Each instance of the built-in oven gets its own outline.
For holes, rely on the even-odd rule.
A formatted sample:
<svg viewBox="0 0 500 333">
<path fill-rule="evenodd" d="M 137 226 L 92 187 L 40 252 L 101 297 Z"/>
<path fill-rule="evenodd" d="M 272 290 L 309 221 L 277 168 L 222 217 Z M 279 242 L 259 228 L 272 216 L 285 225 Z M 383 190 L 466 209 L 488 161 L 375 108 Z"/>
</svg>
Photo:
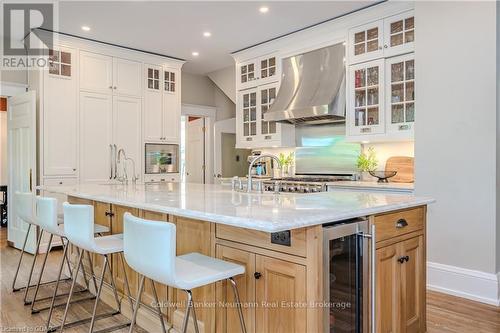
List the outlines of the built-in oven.
<svg viewBox="0 0 500 333">
<path fill-rule="evenodd" d="M 324 251 L 323 255 L 324 265 L 324 295 L 325 299 L 324 332 L 337 333 L 351 332 L 355 333 L 366 332 L 375 332 L 375 264 L 375 226 L 370 227 L 367 219 L 355 219 L 346 221 L 324 225 L 323 232 Z"/>
<path fill-rule="evenodd" d="M 149 175 L 154 174 L 179 173 L 179 145 L 175 144 L 167 144 L 145 143 L 145 173 Z"/>
</svg>

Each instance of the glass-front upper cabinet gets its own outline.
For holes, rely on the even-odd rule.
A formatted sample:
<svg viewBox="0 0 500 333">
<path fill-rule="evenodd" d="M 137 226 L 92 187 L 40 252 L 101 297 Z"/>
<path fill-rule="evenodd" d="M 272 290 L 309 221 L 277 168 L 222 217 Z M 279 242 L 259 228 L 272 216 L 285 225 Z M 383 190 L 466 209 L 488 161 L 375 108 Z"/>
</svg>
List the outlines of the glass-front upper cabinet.
<svg viewBox="0 0 500 333">
<path fill-rule="evenodd" d="M 258 134 L 257 105 L 257 89 L 252 89 L 247 91 L 240 93 L 240 101 L 241 105 L 242 115 L 241 123 L 243 136 L 245 141 L 254 141 L 254 140 Z"/>
<path fill-rule="evenodd" d="M 348 113 L 348 135 L 362 135 L 379 134 L 384 132 L 384 105 L 383 94 L 384 72 L 384 59 L 373 61 L 355 65 L 349 66 L 349 90 Z"/>
<path fill-rule="evenodd" d="M 407 55 L 386 59 L 386 99 L 388 123 L 387 126 L 387 132 L 413 132 L 415 117 L 415 63 L 414 54 Z"/>
<path fill-rule="evenodd" d="M 384 56 L 388 57 L 413 51 L 415 38 L 415 20 L 413 11 L 409 11 L 398 15 L 392 16 L 384 20 L 384 34 L 385 32 L 384 41 Z"/>
<path fill-rule="evenodd" d="M 349 41 L 348 45 L 349 63 L 355 63 L 365 61 L 371 59 L 379 58 L 383 56 L 383 20 L 378 21 L 353 28 L 349 32 Z"/>
<path fill-rule="evenodd" d="M 270 84 L 265 86 L 259 87 L 259 95 L 260 103 L 259 103 L 261 123 L 260 124 L 260 132 L 263 136 L 263 140 L 267 141 L 271 140 L 275 140 L 275 134 L 277 134 L 277 123 L 274 121 L 265 121 L 264 117 L 268 110 L 269 110 L 275 99 L 277 94 L 277 84 Z"/>
<path fill-rule="evenodd" d="M 279 58 L 275 55 L 270 55 L 261 57 L 242 63 L 237 66 L 237 90 L 242 90 L 277 81 L 279 80 Z"/>
<path fill-rule="evenodd" d="M 414 51 L 415 31 L 415 26 L 414 11 L 410 10 L 390 17 L 349 29 L 348 52 L 348 60 L 349 64 L 353 64 L 385 57 L 385 58 Z"/>
</svg>

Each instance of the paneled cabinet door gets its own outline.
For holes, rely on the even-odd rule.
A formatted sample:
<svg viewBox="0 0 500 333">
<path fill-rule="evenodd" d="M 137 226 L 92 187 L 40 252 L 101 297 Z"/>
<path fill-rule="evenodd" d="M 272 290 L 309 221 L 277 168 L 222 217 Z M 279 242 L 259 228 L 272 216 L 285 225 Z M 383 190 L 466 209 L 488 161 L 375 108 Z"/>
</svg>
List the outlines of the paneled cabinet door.
<svg viewBox="0 0 500 333">
<path fill-rule="evenodd" d="M 389 333 L 398 332 L 400 328 L 399 318 L 398 314 L 401 310 L 400 295 L 401 290 L 400 269 L 398 260 L 399 254 L 398 247 L 398 243 L 377 249 L 376 254 L 376 309 L 377 327 L 376 331 L 380 333 Z"/>
<path fill-rule="evenodd" d="M 84 51 L 80 51 L 80 90 L 100 93 L 111 94 L 113 90 L 113 61 L 112 57 L 95 53 Z"/>
<path fill-rule="evenodd" d="M 384 20 L 384 57 L 390 57 L 396 55 L 410 52 L 414 50 L 415 32 L 414 12 L 413 10 L 389 17 Z"/>
<path fill-rule="evenodd" d="M 118 58 L 113 58 L 113 94 L 141 97 L 142 95 L 142 65 L 140 62 L 134 61 Z"/>
<path fill-rule="evenodd" d="M 241 137 L 242 145 L 250 144 L 258 139 L 258 135 L 260 131 L 260 115 L 258 111 L 257 102 L 258 102 L 257 98 L 258 90 L 256 89 L 249 89 L 244 91 L 239 92 L 238 104 L 238 110 L 239 120 L 237 125 L 239 133 L 241 133 Z"/>
<path fill-rule="evenodd" d="M 127 97 L 123 96 L 113 96 L 113 143 L 116 144 L 118 149 L 124 149 L 126 156 L 134 161 L 135 165 L 135 171 L 131 163 L 127 162 L 127 173 L 130 179 L 134 176 L 134 171 L 136 176 L 141 174 L 142 156 L 141 152 L 142 144 L 141 132 L 142 102 L 140 98 Z M 122 174 L 121 168 L 117 173 Z"/>
<path fill-rule="evenodd" d="M 306 332 L 306 306 L 307 302 L 306 295 L 306 270 L 305 266 L 285 261 L 259 255 L 256 255 L 256 274 L 261 274 L 256 276 L 256 332 L 263 333 L 286 332 Z"/>
<path fill-rule="evenodd" d="M 426 286 L 424 285 L 425 277 L 424 243 L 423 236 L 419 236 L 400 243 L 400 249 L 401 257 L 405 257 L 405 262 L 401 265 L 401 298 L 402 306 L 400 307 L 402 324 L 401 332 L 414 333 L 425 332 L 425 290 Z"/>
<path fill-rule="evenodd" d="M 383 57 L 384 53 L 383 45 L 384 41 L 383 28 L 383 20 L 377 21 L 353 28 L 349 30 L 348 57 L 349 63 L 352 64 Z"/>
<path fill-rule="evenodd" d="M 381 59 L 365 63 L 349 66 L 349 72 L 348 113 L 347 112 L 348 130 L 349 135 L 367 135 L 384 133 L 385 129 L 384 116 L 384 97 L 383 93 L 384 75 L 384 60 Z"/>
<path fill-rule="evenodd" d="M 163 129 L 164 125 L 162 100 L 163 96 L 162 89 L 162 84 L 160 78 L 163 69 L 159 66 L 145 64 L 145 77 L 144 100 L 145 107 L 144 114 L 144 137 L 145 141 L 163 141 Z"/>
<path fill-rule="evenodd" d="M 110 168 L 111 164 L 110 149 L 110 144 L 112 144 L 112 95 L 100 94 L 88 92 L 80 92 L 80 122 L 79 126 L 80 130 L 80 180 L 82 183 L 89 182 L 98 182 L 109 181 L 111 175 Z"/>
<path fill-rule="evenodd" d="M 415 62 L 414 53 L 387 59 L 385 64 L 386 72 L 386 81 L 385 90 L 386 94 L 387 124 L 387 133 L 407 133 L 411 135 L 414 131 L 415 113 Z"/>
<path fill-rule="evenodd" d="M 163 117 L 164 121 L 163 140 L 170 142 L 179 142 L 180 122 L 180 95 L 178 92 L 179 85 L 178 87 L 179 72 L 175 69 L 165 68 L 163 71 Z"/>
<path fill-rule="evenodd" d="M 250 305 L 255 302 L 255 279 L 254 275 L 255 271 L 255 254 L 245 251 L 221 245 L 217 245 L 216 250 L 216 254 L 217 258 L 230 262 L 236 263 L 245 267 L 245 273 L 235 277 L 240 298 L 243 305 Z M 227 333 L 240 332 L 240 323 L 237 309 L 234 303 L 234 293 L 231 284 L 226 280 L 217 284 L 216 289 L 216 298 L 220 304 L 228 304 L 228 307 L 218 306 L 216 324 L 217 322 L 216 332 Z M 248 333 L 255 333 L 255 308 L 252 306 L 243 306 L 243 312 L 246 328 Z"/>
<path fill-rule="evenodd" d="M 76 50 L 62 47 L 55 50 L 51 50 L 51 66 L 49 71 L 44 71 L 44 75 L 43 120 L 43 172 L 44 176 L 77 176 L 77 171 L 78 146 L 77 143 L 78 124 L 77 117 L 78 104 L 76 72 L 77 64 Z"/>
</svg>

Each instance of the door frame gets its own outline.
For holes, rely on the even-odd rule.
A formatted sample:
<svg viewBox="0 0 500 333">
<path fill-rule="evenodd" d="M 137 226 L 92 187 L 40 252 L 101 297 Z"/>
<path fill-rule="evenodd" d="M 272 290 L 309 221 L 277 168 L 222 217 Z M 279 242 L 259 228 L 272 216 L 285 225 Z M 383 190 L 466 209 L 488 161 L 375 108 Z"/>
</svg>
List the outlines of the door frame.
<svg viewBox="0 0 500 333">
<path fill-rule="evenodd" d="M 214 125 L 216 118 L 216 108 L 211 106 L 199 105 L 182 103 L 181 108 L 181 116 L 190 116 L 201 117 L 205 118 L 205 155 L 205 168 L 204 175 L 205 183 L 210 183 L 210 184 L 214 182 L 213 175 L 214 153 L 214 141 L 213 137 Z"/>
</svg>

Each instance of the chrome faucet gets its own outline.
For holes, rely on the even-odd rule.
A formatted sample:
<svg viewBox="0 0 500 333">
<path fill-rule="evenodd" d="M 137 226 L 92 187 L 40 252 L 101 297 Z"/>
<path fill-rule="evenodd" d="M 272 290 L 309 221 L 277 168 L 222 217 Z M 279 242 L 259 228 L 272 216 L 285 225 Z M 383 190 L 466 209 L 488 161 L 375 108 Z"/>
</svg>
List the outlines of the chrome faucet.
<svg viewBox="0 0 500 333">
<path fill-rule="evenodd" d="M 138 178 L 136 174 L 135 162 L 132 158 L 128 158 L 123 148 L 122 148 L 118 151 L 116 159 L 117 159 L 117 163 L 118 163 L 122 165 L 122 176 L 117 176 L 117 180 L 125 184 L 129 183 L 128 182 L 127 163 L 125 162 L 130 161 L 132 164 L 132 173 L 133 171 L 132 180 L 133 184 L 137 183 Z"/>
<path fill-rule="evenodd" d="M 282 166 L 280 161 L 276 156 L 269 154 L 264 154 L 256 157 L 252 160 L 249 166 L 248 173 L 247 188 L 247 192 L 251 192 L 253 187 L 252 180 L 252 176 L 251 172 L 254 165 L 257 161 L 263 158 L 271 158 L 275 161 L 276 161 L 280 170 L 282 169 Z"/>
</svg>

